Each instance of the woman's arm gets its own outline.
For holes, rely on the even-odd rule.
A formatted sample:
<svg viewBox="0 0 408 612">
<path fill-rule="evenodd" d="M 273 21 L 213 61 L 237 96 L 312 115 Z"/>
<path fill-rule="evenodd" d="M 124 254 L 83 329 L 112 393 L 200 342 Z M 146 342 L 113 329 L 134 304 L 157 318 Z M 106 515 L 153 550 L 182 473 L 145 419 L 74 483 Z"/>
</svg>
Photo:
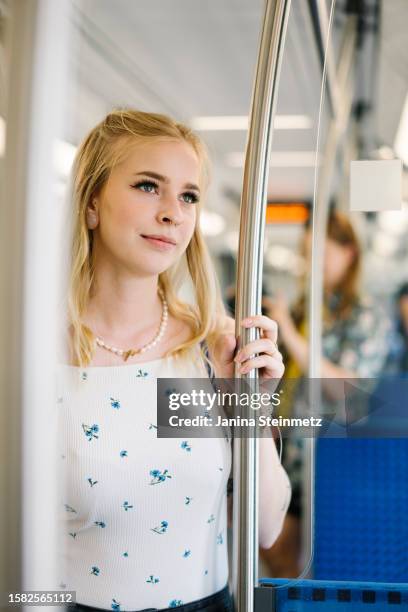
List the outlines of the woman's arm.
<svg viewBox="0 0 408 612">
<path fill-rule="evenodd" d="M 259 504 L 258 508 L 259 534 L 259 546 L 266 549 L 271 547 L 278 537 L 282 529 L 283 523 L 291 498 L 291 485 L 288 477 L 280 462 L 277 450 L 270 429 L 266 429 L 263 437 L 259 439 Z M 233 496 L 229 495 L 227 499 L 228 527 L 232 527 L 233 507 Z"/>
<path fill-rule="evenodd" d="M 304 337 L 300 334 L 291 320 L 279 328 L 281 331 L 281 337 L 290 356 L 296 361 L 302 372 L 307 373 L 309 362 L 309 347 Z M 358 377 L 358 373 L 334 364 L 327 359 L 323 357 L 321 367 L 321 378 L 354 378 Z"/>
<path fill-rule="evenodd" d="M 289 479 L 285 471 L 280 462 L 275 443 L 272 437 L 270 429 L 265 430 L 265 437 L 259 438 L 259 545 L 263 548 L 270 548 L 278 537 L 282 529 L 283 523 L 291 498 L 291 487 Z"/>
<path fill-rule="evenodd" d="M 264 304 L 270 313 L 275 317 L 279 324 L 279 328 L 280 338 L 291 358 L 295 361 L 302 372 L 307 375 L 309 364 L 309 347 L 307 341 L 297 329 L 293 321 L 287 305 L 282 296 L 275 300 L 264 298 Z M 340 364 L 338 365 L 323 357 L 321 361 L 321 372 L 322 386 L 327 397 L 332 401 L 342 400 L 344 395 L 343 384 L 333 384 L 333 379 L 339 379 L 358 378 L 360 373 L 350 368 L 345 368 Z"/>
</svg>

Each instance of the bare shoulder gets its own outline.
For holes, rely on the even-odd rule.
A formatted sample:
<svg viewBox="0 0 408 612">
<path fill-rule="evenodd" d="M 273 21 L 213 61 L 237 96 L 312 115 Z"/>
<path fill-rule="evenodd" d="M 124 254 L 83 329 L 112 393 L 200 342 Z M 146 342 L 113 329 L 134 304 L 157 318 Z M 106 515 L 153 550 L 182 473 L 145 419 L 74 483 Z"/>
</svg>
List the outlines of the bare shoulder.
<svg viewBox="0 0 408 612">
<path fill-rule="evenodd" d="M 230 316 L 225 316 L 218 328 L 217 334 L 216 337 L 217 341 L 221 339 L 226 335 L 234 335 L 235 337 L 235 319 Z"/>
<path fill-rule="evenodd" d="M 218 346 L 218 342 L 225 342 L 226 336 L 235 336 L 235 319 L 229 316 L 226 316 L 219 327 L 219 330 L 215 339 L 215 345 Z M 230 343 L 230 339 L 228 339 L 228 343 Z"/>
<path fill-rule="evenodd" d="M 235 334 L 235 319 L 229 316 L 226 316 L 224 322 L 224 327 L 225 333 L 230 333 Z"/>
<path fill-rule="evenodd" d="M 176 318 L 172 316 L 169 316 L 168 329 L 168 340 L 169 348 L 171 348 L 177 344 L 180 344 L 188 341 L 192 337 L 193 333 L 191 327 L 184 321 Z"/>
</svg>

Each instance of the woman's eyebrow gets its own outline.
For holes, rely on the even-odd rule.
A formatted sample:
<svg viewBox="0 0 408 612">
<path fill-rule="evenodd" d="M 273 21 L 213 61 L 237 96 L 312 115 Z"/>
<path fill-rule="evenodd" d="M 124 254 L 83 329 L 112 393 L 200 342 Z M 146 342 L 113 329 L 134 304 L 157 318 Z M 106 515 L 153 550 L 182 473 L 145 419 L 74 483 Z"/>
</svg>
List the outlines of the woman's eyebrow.
<svg viewBox="0 0 408 612">
<path fill-rule="evenodd" d="M 155 172 L 151 171 L 143 171 L 141 172 L 135 173 L 136 176 L 140 175 L 147 176 L 154 178 L 160 181 L 165 183 L 169 183 L 170 182 L 168 178 Z M 198 186 L 192 183 L 186 183 L 183 188 L 191 189 L 200 192 L 200 190 Z"/>
</svg>

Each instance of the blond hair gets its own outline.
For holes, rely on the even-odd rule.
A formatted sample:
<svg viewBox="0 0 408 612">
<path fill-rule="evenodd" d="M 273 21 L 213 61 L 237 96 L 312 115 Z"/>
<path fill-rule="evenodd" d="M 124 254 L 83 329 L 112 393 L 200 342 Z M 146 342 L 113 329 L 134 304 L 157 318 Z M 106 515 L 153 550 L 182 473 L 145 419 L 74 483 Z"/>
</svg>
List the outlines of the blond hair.
<svg viewBox="0 0 408 612">
<path fill-rule="evenodd" d="M 204 194 L 209 184 L 209 161 L 204 143 L 188 127 L 164 115 L 128 109 L 118 109 L 113 111 L 89 133 L 80 146 L 74 162 L 72 192 L 74 208 L 74 215 L 70 283 L 68 295 L 68 309 L 71 333 L 72 359 L 75 364 L 84 367 L 91 362 L 95 346 L 94 334 L 82 321 L 94 283 L 94 269 L 92 253 L 92 230 L 87 229 L 86 210 L 92 199 L 105 185 L 114 167 L 123 160 L 134 145 L 155 140 L 175 140 L 184 141 L 192 146 L 198 158 L 200 166 L 200 191 Z M 200 229 L 199 223 L 202 195 L 197 207 L 196 223 L 193 235 L 184 256 L 167 270 L 159 274 L 159 285 L 164 291 L 168 304 L 169 314 L 187 323 L 193 335 L 189 340 L 168 351 L 165 356 L 186 356 L 189 349 L 205 340 L 211 350 L 219 334 L 223 331 L 226 314 L 218 282 L 211 259 Z M 185 279 L 186 269 L 195 288 L 196 304 L 191 305 L 180 300 L 177 291 Z M 201 345 L 202 356 L 207 360 Z"/>
</svg>

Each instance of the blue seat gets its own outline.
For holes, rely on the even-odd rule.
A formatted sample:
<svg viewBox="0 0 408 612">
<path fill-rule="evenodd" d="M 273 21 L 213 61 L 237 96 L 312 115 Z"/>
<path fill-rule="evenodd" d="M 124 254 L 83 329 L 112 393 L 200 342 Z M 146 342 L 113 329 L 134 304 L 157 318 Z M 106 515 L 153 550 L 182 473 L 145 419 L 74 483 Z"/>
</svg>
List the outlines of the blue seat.
<svg viewBox="0 0 408 612">
<path fill-rule="evenodd" d="M 353 581 L 408 582 L 408 438 L 333 438 L 319 439 L 316 444 L 315 515 L 315 529 L 313 575 L 315 579 Z M 377 401 L 380 396 L 393 401 L 406 401 L 408 398 L 397 397 L 400 390 L 395 383 L 388 379 L 380 382 L 372 401 Z M 371 404 L 370 412 L 375 415 L 375 405 Z"/>
</svg>

